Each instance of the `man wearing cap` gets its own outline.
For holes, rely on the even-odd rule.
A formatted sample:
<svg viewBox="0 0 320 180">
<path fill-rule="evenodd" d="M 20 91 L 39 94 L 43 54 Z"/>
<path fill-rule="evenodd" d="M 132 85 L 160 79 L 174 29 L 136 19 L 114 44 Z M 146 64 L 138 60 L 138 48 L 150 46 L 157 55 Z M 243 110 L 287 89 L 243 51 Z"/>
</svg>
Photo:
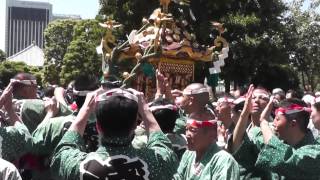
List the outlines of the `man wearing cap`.
<svg viewBox="0 0 320 180">
<path fill-rule="evenodd" d="M 33 179 L 50 179 L 51 177 L 49 169 L 50 159 L 52 155 L 54 149 L 57 145 L 78 114 L 78 110 L 75 110 L 72 114 L 65 116 L 61 116 L 49 119 L 43 120 L 32 134 L 33 138 L 33 141 L 31 153 L 41 159 L 35 167 L 33 167 L 34 170 Z M 98 80 L 95 76 L 87 75 L 81 75 L 76 78 L 74 85 L 73 92 L 75 101 L 78 108 L 81 108 L 85 100 L 86 95 L 90 92 L 95 90 L 99 88 Z M 91 116 L 85 132 L 85 147 L 87 152 L 96 151 L 98 143 L 97 131 L 96 133 L 95 122 L 96 120 L 93 114 Z"/>
<path fill-rule="evenodd" d="M 253 88 L 251 85 L 248 92 L 246 102 L 238 123 L 237 123 L 234 136 L 243 137 L 241 146 L 233 153 L 238 162 L 241 161 L 243 166 L 249 171 L 253 171 L 254 179 L 319 179 L 320 175 L 318 168 L 320 164 L 319 157 L 307 157 L 308 153 L 318 151 L 312 147 L 317 143 L 313 137 L 312 134 L 307 128 L 310 112 L 305 103 L 297 99 L 289 99 L 281 102 L 278 109 L 276 111 L 276 116 L 273 123 L 274 131 L 270 128 L 268 119 L 269 119 L 272 108 L 273 99 L 272 98 L 262 113 L 259 124 L 260 124 L 260 128 L 256 127 L 252 129 L 252 136 L 250 139 L 247 133 L 245 133 L 245 124 L 247 124 L 246 120 L 252 107 L 251 99 Z M 243 179 L 247 179 L 249 177 L 244 175 Z"/>
<path fill-rule="evenodd" d="M 175 179 L 179 179 L 183 180 L 188 179 L 198 180 L 207 179 L 227 179 L 234 180 L 239 179 L 239 167 L 237 163 L 231 155 L 225 151 L 219 148 L 216 143 L 217 139 L 217 120 L 207 119 L 193 119 L 192 114 L 187 121 L 186 136 L 188 149 L 183 155 L 177 172 L 175 175 Z"/>
<path fill-rule="evenodd" d="M 169 140 L 163 133 L 144 100 L 143 94 L 133 90 L 114 89 L 98 95 L 97 93 L 87 95 L 86 101 L 75 119 L 55 150 L 51 166 L 52 170 L 58 178 L 67 180 L 76 179 L 88 180 L 95 179 L 171 179 L 177 167 L 177 157 L 171 149 L 171 144 Z M 100 141 L 98 150 L 89 154 L 81 150 L 84 144 L 82 139 L 89 115 L 94 111 L 96 112 L 97 120 L 97 125 Z M 139 116 L 146 125 L 146 129 L 149 135 L 148 142 L 145 148 L 138 149 L 133 147 L 131 143 L 134 136 L 134 131 L 137 125 L 138 111 Z"/>
</svg>

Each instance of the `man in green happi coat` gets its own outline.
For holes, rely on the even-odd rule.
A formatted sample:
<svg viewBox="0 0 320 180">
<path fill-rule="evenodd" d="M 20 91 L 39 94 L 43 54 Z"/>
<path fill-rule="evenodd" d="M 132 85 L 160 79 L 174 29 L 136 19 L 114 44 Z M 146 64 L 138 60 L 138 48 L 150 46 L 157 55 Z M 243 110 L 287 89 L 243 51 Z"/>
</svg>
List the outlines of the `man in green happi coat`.
<svg viewBox="0 0 320 180">
<path fill-rule="evenodd" d="M 37 81 L 35 77 L 31 74 L 27 73 L 18 73 L 11 81 L 15 82 L 13 87 L 14 107 L 15 110 L 18 114 L 28 129 L 31 134 L 45 118 L 52 118 L 47 116 L 46 106 L 46 102 L 41 99 L 38 99 L 37 92 Z M 59 110 L 57 116 L 64 116 L 68 115 L 72 113 L 66 106 L 60 103 L 59 106 Z"/>
<path fill-rule="evenodd" d="M 144 100 L 143 94 L 134 90 L 112 89 L 97 96 L 98 92 L 87 95 L 87 99 L 69 129 L 65 134 L 56 149 L 52 160 L 51 169 L 58 178 L 67 180 L 76 179 L 129 179 L 171 179 L 177 167 L 177 158 L 171 148 L 171 144 L 169 140 L 163 133 Z M 89 115 L 95 110 L 97 118 L 97 127 L 100 139 L 99 149 L 96 152 L 88 153 L 81 151 L 81 147 L 83 144 L 83 135 Z M 145 124 L 149 135 L 148 142 L 145 148 L 138 149 L 133 147 L 132 141 L 137 123 L 138 112 Z"/>
<path fill-rule="evenodd" d="M 0 108 L 4 107 L 5 112 L 7 113 L 7 117 L 4 117 L 4 114 L 1 115 L 1 119 L 0 124 L 5 123 L 6 125 L 0 127 L 0 157 L 8 161 L 12 162 L 19 159 L 23 155 L 30 150 L 31 142 L 31 136 L 28 131 L 28 130 L 14 110 L 12 103 L 12 93 L 13 87 L 15 83 L 11 82 L 6 88 L 1 95 L 0 100 Z"/>
<path fill-rule="evenodd" d="M 243 111 L 236 128 L 232 146 L 236 160 L 242 162 L 247 169 L 257 169 L 257 180 L 260 174 L 260 179 L 320 179 L 320 174 L 317 168 L 320 164 L 319 147 L 311 132 L 307 127 L 309 120 L 310 112 L 305 103 L 297 99 L 288 99 L 281 102 L 275 113 L 275 118 L 273 123 L 274 131 L 271 129 L 267 120 L 272 110 L 273 100 L 272 98 L 261 115 L 260 120 L 260 127 L 253 128 L 250 138 L 245 132 L 245 124 L 247 124 L 248 115 L 252 106 L 251 101 L 253 87 L 251 86 L 248 92 L 246 103 Z"/>
<path fill-rule="evenodd" d="M 75 110 L 72 114 L 65 116 L 61 116 L 53 118 L 46 119 L 42 121 L 32 134 L 33 140 L 31 154 L 38 158 L 43 159 L 33 171 L 33 179 L 44 179 L 42 178 L 50 179 L 51 177 L 49 167 L 51 161 L 51 157 L 55 147 L 56 147 L 76 117 L 78 110 Z M 75 103 L 79 109 L 81 108 L 84 102 L 87 93 L 94 90 L 98 89 L 99 85 L 98 79 L 95 76 L 81 75 L 76 78 L 74 85 L 74 97 Z M 98 140 L 97 133 L 95 127 L 95 115 L 91 113 L 89 120 L 85 133 L 85 145 L 83 148 L 88 152 L 95 151 L 97 148 Z"/>
<path fill-rule="evenodd" d="M 197 112 L 192 112 L 187 122 L 186 134 L 188 150 L 183 155 L 176 174 L 175 173 L 174 179 L 188 180 L 217 179 L 226 179 L 235 180 L 239 179 L 239 167 L 237 163 L 231 155 L 218 147 L 216 143 L 217 139 L 217 121 L 213 119 L 206 119 L 209 117 Z M 183 101 L 186 105 L 192 99 L 193 102 L 204 103 L 208 102 L 209 94 L 205 86 L 201 84 L 190 84 L 183 92 L 186 99 Z"/>
</svg>

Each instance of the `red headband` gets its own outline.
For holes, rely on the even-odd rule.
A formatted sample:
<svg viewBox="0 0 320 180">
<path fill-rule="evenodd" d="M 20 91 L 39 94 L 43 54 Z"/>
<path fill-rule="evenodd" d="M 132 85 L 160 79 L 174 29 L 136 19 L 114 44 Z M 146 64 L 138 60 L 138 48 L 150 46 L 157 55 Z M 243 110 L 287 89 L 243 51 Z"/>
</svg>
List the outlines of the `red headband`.
<svg viewBox="0 0 320 180">
<path fill-rule="evenodd" d="M 275 113 L 276 115 L 281 114 L 283 115 L 288 114 L 286 115 L 296 113 L 298 112 L 305 111 L 310 113 L 311 111 L 311 109 L 306 107 L 301 106 L 297 104 L 293 104 L 290 106 L 285 108 L 281 107 L 277 109 L 276 109 Z"/>
<path fill-rule="evenodd" d="M 188 119 L 187 122 L 187 124 L 198 128 L 207 127 L 213 127 L 217 126 L 217 121 L 215 120 L 213 120 L 199 121 L 192 119 Z"/>
</svg>

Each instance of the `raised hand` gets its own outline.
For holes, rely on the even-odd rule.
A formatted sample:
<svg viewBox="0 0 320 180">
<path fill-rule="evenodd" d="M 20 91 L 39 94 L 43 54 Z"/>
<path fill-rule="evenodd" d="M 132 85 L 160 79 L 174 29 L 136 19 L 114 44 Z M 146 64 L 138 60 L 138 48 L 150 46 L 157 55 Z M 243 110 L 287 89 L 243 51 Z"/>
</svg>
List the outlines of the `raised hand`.
<svg viewBox="0 0 320 180">
<path fill-rule="evenodd" d="M 248 92 L 247 90 L 246 98 L 242 113 L 245 114 L 249 114 L 251 112 L 252 108 L 252 95 L 254 90 L 254 86 L 251 84 L 249 87 Z"/>
<path fill-rule="evenodd" d="M 106 91 L 107 90 L 102 89 L 104 88 L 100 88 L 96 90 L 87 94 L 85 101 L 83 105 L 83 107 L 90 111 L 90 113 L 94 111 L 96 107 L 97 103 L 97 101 L 96 100 L 99 95 Z"/>
<path fill-rule="evenodd" d="M 141 116 L 142 115 L 144 114 L 144 110 L 148 110 L 148 105 L 145 100 L 144 93 L 143 93 L 131 88 L 127 89 L 129 91 L 133 94 L 138 97 L 138 112 Z"/>
<path fill-rule="evenodd" d="M 106 92 L 102 89 L 99 89 L 95 91 L 87 94 L 85 101 L 78 114 L 76 118 L 73 122 L 69 129 L 69 131 L 74 131 L 78 132 L 81 136 L 83 136 L 88 119 L 90 115 L 95 109 L 97 102 L 96 100 L 98 96 L 99 95 L 104 92 Z"/>
<path fill-rule="evenodd" d="M 127 90 L 131 92 L 138 97 L 138 112 L 141 117 L 144 124 L 146 128 L 147 133 L 152 132 L 161 131 L 160 127 L 154 117 L 152 113 L 149 109 L 149 107 L 145 100 L 144 95 L 142 92 L 137 91 L 133 89 L 129 89 Z"/>
<path fill-rule="evenodd" d="M 165 78 L 163 74 L 157 69 L 156 72 L 156 80 L 157 90 L 157 94 L 164 94 L 165 92 Z"/>
<path fill-rule="evenodd" d="M 231 152 L 235 152 L 240 146 L 243 140 L 244 135 L 246 132 L 246 130 L 250 113 L 252 108 L 252 95 L 254 90 L 254 86 L 251 84 L 246 95 L 246 98 L 242 113 L 241 114 L 234 130 L 232 141 L 232 143 L 230 147 Z"/>
<path fill-rule="evenodd" d="M 273 135 L 273 133 L 271 129 L 267 120 L 270 116 L 273 106 L 274 101 L 275 101 L 273 96 L 272 96 L 269 101 L 267 105 L 261 114 L 260 119 L 260 126 L 263 137 L 264 143 L 267 144 L 268 144 Z"/>
<path fill-rule="evenodd" d="M 53 97 L 45 101 L 45 109 L 47 113 L 47 115 L 51 116 L 49 117 L 54 117 L 58 114 L 59 110 L 59 104 L 56 99 L 57 98 Z"/>
<path fill-rule="evenodd" d="M 271 96 L 271 97 L 267 105 L 263 111 L 260 116 L 260 122 L 261 122 L 268 119 L 269 118 L 272 111 L 273 105 L 275 100 L 274 96 Z"/>
<path fill-rule="evenodd" d="M 12 93 L 14 85 L 14 84 L 18 83 L 15 81 L 11 81 L 9 84 L 4 90 L 1 95 L 0 100 L 0 107 L 5 106 L 6 111 L 13 111 L 12 98 Z"/>
<path fill-rule="evenodd" d="M 1 106 L 4 105 L 5 109 L 7 112 L 9 117 L 8 121 L 9 125 L 13 125 L 17 122 L 22 122 L 20 118 L 19 118 L 15 112 L 13 107 L 12 96 L 13 96 L 12 93 L 14 85 L 18 82 L 14 81 L 11 81 L 7 87 L 5 89 L 2 94 L 0 98 L 0 102 Z"/>
<path fill-rule="evenodd" d="M 220 125 L 218 125 L 217 130 L 217 142 L 218 146 L 225 149 L 226 144 L 228 139 L 228 134 L 226 129 L 224 125 L 222 124 Z"/>
</svg>

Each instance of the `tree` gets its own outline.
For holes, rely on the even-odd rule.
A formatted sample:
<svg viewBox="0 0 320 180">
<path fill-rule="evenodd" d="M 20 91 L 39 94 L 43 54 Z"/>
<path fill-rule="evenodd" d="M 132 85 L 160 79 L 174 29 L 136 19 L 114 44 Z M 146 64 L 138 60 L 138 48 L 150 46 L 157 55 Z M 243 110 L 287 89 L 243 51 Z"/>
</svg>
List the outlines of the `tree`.
<svg viewBox="0 0 320 180">
<path fill-rule="evenodd" d="M 99 45 L 105 30 L 99 26 L 98 21 L 94 20 L 58 20 L 50 23 L 45 33 L 46 43 L 45 49 L 46 63 L 44 69 L 44 82 L 52 84 L 66 85 L 68 83 L 81 73 L 89 73 L 99 75 L 101 75 L 101 60 L 96 52 L 96 47 Z"/>
<path fill-rule="evenodd" d="M 41 85 L 41 73 L 39 68 L 35 67 L 28 66 L 23 62 L 17 62 L 5 61 L 1 63 L 0 64 L 0 78 L 2 82 L 5 86 L 9 84 L 11 78 L 12 78 L 18 73 L 24 72 L 33 74 L 37 79 L 38 84 Z"/>
<path fill-rule="evenodd" d="M 301 7 L 305 4 L 305 0 L 294 0 L 291 4 L 289 14 L 286 20 L 286 27 L 287 35 L 286 37 L 287 51 L 290 57 L 290 65 L 298 72 L 299 72 L 302 83 L 305 90 L 314 90 L 317 88 L 316 86 L 320 81 L 318 77 L 320 74 L 320 66 L 319 62 L 320 50 L 319 48 L 320 44 L 320 15 L 316 11 L 317 7 L 319 7 L 319 1 L 314 1 L 308 10 L 303 11 Z M 310 86 L 311 89 L 305 88 Z"/>
<path fill-rule="evenodd" d="M 299 81 L 298 76 L 291 68 L 287 66 L 271 65 L 266 65 L 266 67 L 264 67 L 258 70 L 258 72 L 254 78 L 253 77 L 252 82 L 255 86 L 259 86 L 262 85 L 270 90 L 274 89 L 275 88 L 280 88 L 286 91 L 290 89 L 296 89 L 294 90 L 300 89 L 299 86 Z"/>
<path fill-rule="evenodd" d="M 126 34 L 130 33 L 132 29 L 139 29 L 142 23 L 142 18 L 145 17 L 149 17 L 149 16 L 155 8 L 157 8 L 159 4 L 158 0 L 129 0 L 131 1 L 123 0 L 99 0 L 102 8 L 100 10 L 99 14 L 108 16 L 107 17 L 118 21 L 125 26 L 124 27 L 122 37 L 122 38 L 126 38 Z"/>
<path fill-rule="evenodd" d="M 46 61 L 45 62 L 43 73 L 43 77 L 44 83 L 59 84 L 59 78 L 60 80 L 59 73 L 61 72 L 62 62 L 65 55 L 68 47 L 73 39 L 74 27 L 78 20 L 58 20 L 50 23 L 45 31 L 44 35 L 45 41 L 45 45 L 44 52 Z"/>
<path fill-rule="evenodd" d="M 283 30 L 285 26 L 281 23 L 286 7 L 281 1 L 273 0 L 270 1 L 266 0 L 260 0 L 258 1 L 234 1 L 230 3 L 231 7 L 230 6 L 229 14 L 221 18 L 221 21 L 225 23 L 225 25 L 228 29 L 228 31 L 225 35 L 227 39 L 231 42 L 230 47 L 231 51 L 230 56 L 226 62 L 226 65 L 222 72 L 221 77 L 226 81 L 226 90 L 229 86 L 227 82 L 234 81 L 236 86 L 251 83 L 257 79 L 259 72 L 266 69 L 271 66 L 284 65 L 288 63 L 288 56 L 283 49 L 284 49 L 283 38 L 284 34 Z M 264 84 L 261 79 L 259 84 L 268 89 L 272 89 L 272 87 L 268 87 L 268 84 Z M 277 81 L 280 79 L 273 79 L 273 81 Z"/>
<path fill-rule="evenodd" d="M 284 38 L 285 34 L 283 20 L 283 16 L 286 11 L 286 6 L 282 1 L 276 0 L 226 0 L 222 1 L 214 0 L 191 0 L 190 7 L 182 6 L 172 3 L 170 10 L 177 19 L 182 18 L 186 19 L 189 23 L 189 30 L 195 32 L 198 41 L 202 44 L 212 46 L 214 38 L 217 34 L 210 25 L 210 21 L 218 21 L 224 23 L 227 30 L 223 35 L 230 43 L 230 48 L 229 57 L 226 61 L 226 65 L 219 77 L 226 81 L 226 90 L 229 90 L 230 81 L 235 81 L 235 86 L 250 83 L 255 77 L 259 71 L 268 65 L 288 65 L 289 57 L 285 50 Z M 101 0 L 101 6 L 100 13 L 112 17 L 124 25 L 126 33 L 129 33 L 133 28 L 137 29 L 137 26 L 141 26 L 141 17 L 148 17 L 153 10 L 158 6 L 159 1 L 155 0 L 148 6 L 139 4 L 146 4 L 151 0 L 118 1 L 116 0 Z"/>
<path fill-rule="evenodd" d="M 4 52 L 0 49 L 0 62 L 2 62 L 6 60 L 6 53 Z"/>
<path fill-rule="evenodd" d="M 101 68 L 101 59 L 98 55 L 96 51 L 96 47 L 100 44 L 101 38 L 104 33 L 104 29 L 99 26 L 98 21 L 94 20 L 84 20 L 77 23 L 74 28 L 74 35 L 73 40 L 68 47 L 67 51 L 63 59 L 61 70 L 60 75 L 59 73 L 60 79 L 60 83 L 64 86 L 80 74 L 93 74 L 97 76 L 102 75 Z"/>
</svg>

